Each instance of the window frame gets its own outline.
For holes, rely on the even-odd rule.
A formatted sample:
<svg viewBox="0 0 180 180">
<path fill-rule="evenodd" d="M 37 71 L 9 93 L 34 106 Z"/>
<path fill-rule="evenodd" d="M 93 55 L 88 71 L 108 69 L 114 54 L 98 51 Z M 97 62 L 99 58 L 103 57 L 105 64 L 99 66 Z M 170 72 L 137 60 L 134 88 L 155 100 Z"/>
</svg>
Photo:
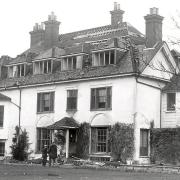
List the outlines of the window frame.
<svg viewBox="0 0 180 180">
<path fill-rule="evenodd" d="M 149 136 L 150 132 L 149 129 L 142 129 L 144 128 L 140 129 L 140 143 L 139 156 L 142 157 L 149 157 L 149 143 L 150 145 L 149 139 L 150 141 Z M 144 135 L 141 133 L 146 133 L 146 137 L 145 137 L 147 142 L 145 142 L 144 142 L 144 137 L 141 137 Z M 144 145 L 144 143 L 146 144 L 146 146 L 142 146 Z"/>
<path fill-rule="evenodd" d="M 108 128 L 106 127 L 98 127 L 96 128 L 97 136 L 96 151 L 98 153 L 108 153 Z M 102 150 L 102 151 L 98 149 L 106 149 L 104 150 L 106 151 Z M 102 140 L 105 136 L 105 140 L 104 141 Z M 105 131 L 105 135 L 101 133 L 104 133 Z"/>
<path fill-rule="evenodd" d="M 109 49 L 111 50 L 106 50 L 97 52 L 93 52 L 92 55 L 92 65 L 93 67 L 100 66 L 105 66 L 112 65 L 116 64 L 116 49 Z M 107 61 L 107 57 L 108 55 L 108 59 Z"/>
<path fill-rule="evenodd" d="M 1 114 L 1 109 L 0 111 L 0 128 L 3 128 L 4 126 L 4 105 L 0 105 L 0 110 L 2 107 L 2 109 L 3 114 Z"/>
<path fill-rule="evenodd" d="M 33 74 L 48 74 L 52 73 L 53 65 L 53 60 L 49 59 L 47 60 L 40 61 L 34 62 L 33 63 Z"/>
<path fill-rule="evenodd" d="M 67 100 L 66 107 L 66 111 L 77 111 L 78 96 L 78 90 L 76 89 L 68 89 L 67 92 Z M 75 108 L 71 108 L 70 105 L 73 100 L 74 102 L 72 103 L 76 103 L 74 105 Z M 71 95 L 69 94 L 72 93 Z M 69 96 L 71 97 L 68 97 Z"/>
<path fill-rule="evenodd" d="M 18 64 L 14 65 L 8 66 L 8 76 L 9 78 L 18 77 L 24 77 L 26 73 L 26 64 Z"/>
<path fill-rule="evenodd" d="M 167 101 L 166 106 L 166 110 L 169 111 L 175 111 L 176 109 L 175 105 L 176 107 L 176 93 L 174 92 L 168 92 L 170 93 L 166 93 L 166 103 Z M 173 98 L 173 100 L 171 99 L 172 97 L 169 96 L 173 96 L 171 95 L 175 96 Z M 174 103 L 172 104 L 172 100 Z"/>
<path fill-rule="evenodd" d="M 71 71 L 76 69 L 80 69 L 77 67 L 78 62 L 77 64 L 77 58 L 78 56 L 73 55 L 75 56 L 70 56 L 62 58 L 61 63 L 62 61 L 61 71 Z"/>
<path fill-rule="evenodd" d="M 43 92 L 37 93 L 37 114 L 42 113 L 50 113 L 54 112 L 54 108 L 55 96 L 55 92 L 53 91 L 49 91 L 51 92 Z M 49 108 L 48 110 L 44 109 L 46 108 L 45 103 L 46 105 L 46 101 L 50 101 L 48 102 L 49 104 Z M 49 95 L 49 99 L 47 100 L 45 100 L 45 95 Z"/>
<path fill-rule="evenodd" d="M 43 147 L 45 146 L 43 145 L 47 145 L 48 149 L 49 149 L 49 147 L 52 142 L 52 131 L 50 130 L 45 128 L 41 128 L 39 127 L 40 128 L 36 128 L 36 153 L 40 153 L 41 152 Z M 47 138 L 42 138 L 45 136 L 47 136 Z M 42 134 L 45 133 L 47 134 Z M 49 139 L 48 137 L 49 135 Z"/>
<path fill-rule="evenodd" d="M 105 87 L 91 88 L 91 92 L 90 109 L 91 111 L 102 110 L 112 110 L 112 86 L 107 86 Z M 105 107 L 98 107 L 100 106 L 99 102 L 100 104 L 100 99 L 103 99 L 103 96 L 99 96 L 99 94 L 97 93 L 101 92 L 99 91 L 104 89 L 105 91 Z"/>
<path fill-rule="evenodd" d="M 0 141 L 0 157 L 4 157 L 5 155 L 5 142 L 4 141 Z M 1 145 L 1 144 L 3 144 L 2 148 Z"/>
<path fill-rule="evenodd" d="M 92 126 L 90 132 L 91 130 L 91 138 L 90 136 L 91 142 L 91 154 L 107 154 L 112 151 L 111 150 L 109 139 L 110 126 Z M 103 134 L 99 131 L 103 131 L 106 133 L 102 135 Z M 105 138 L 103 137 L 105 134 Z"/>
</svg>

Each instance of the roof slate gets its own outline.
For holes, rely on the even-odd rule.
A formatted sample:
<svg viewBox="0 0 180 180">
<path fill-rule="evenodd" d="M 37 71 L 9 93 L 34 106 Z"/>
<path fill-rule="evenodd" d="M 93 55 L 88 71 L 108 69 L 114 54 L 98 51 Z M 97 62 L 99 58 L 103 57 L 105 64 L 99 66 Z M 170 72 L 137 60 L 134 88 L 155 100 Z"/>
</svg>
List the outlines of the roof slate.
<svg viewBox="0 0 180 180">
<path fill-rule="evenodd" d="M 65 117 L 60 120 L 49 126 L 46 127 L 49 129 L 56 129 L 54 130 L 64 129 L 64 128 L 66 129 L 71 128 L 69 129 L 74 128 L 79 128 L 79 124 L 76 120 L 71 117 Z"/>
<path fill-rule="evenodd" d="M 16 82 L 23 86 L 24 85 L 32 85 L 44 83 L 59 82 L 66 81 L 70 80 L 83 79 L 98 77 L 102 77 L 116 75 L 127 73 L 133 73 L 133 69 L 132 64 L 130 53 L 128 50 L 121 59 L 119 63 L 116 65 L 112 65 L 95 67 L 91 67 L 69 71 L 59 71 L 54 73 L 46 74 L 28 75 L 24 77 L 16 78 L 8 78 L 0 81 L 0 88 L 9 87 L 15 87 L 17 83 Z"/>
</svg>

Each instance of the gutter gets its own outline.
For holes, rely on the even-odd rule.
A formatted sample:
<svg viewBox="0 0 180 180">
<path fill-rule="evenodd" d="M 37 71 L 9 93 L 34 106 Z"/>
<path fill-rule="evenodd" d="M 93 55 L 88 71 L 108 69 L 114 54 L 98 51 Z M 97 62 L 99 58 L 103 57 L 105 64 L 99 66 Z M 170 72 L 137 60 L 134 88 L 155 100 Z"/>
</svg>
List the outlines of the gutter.
<svg viewBox="0 0 180 180">
<path fill-rule="evenodd" d="M 23 88 L 30 87 L 43 86 L 50 85 L 59 84 L 70 83 L 75 82 L 79 82 L 93 80 L 105 79 L 110 78 L 126 77 L 133 76 L 137 74 L 135 73 L 128 73 L 126 74 L 121 74 L 108 76 L 94 77 L 90 78 L 86 78 L 71 80 L 59 81 L 55 81 L 44 83 L 40 83 L 28 85 L 19 85 L 18 87 L 21 88 L 19 87 Z M 18 86 L 13 86 L 9 87 L 6 87 L 0 88 L 0 91 L 12 89 L 17 89 L 17 87 Z"/>
</svg>

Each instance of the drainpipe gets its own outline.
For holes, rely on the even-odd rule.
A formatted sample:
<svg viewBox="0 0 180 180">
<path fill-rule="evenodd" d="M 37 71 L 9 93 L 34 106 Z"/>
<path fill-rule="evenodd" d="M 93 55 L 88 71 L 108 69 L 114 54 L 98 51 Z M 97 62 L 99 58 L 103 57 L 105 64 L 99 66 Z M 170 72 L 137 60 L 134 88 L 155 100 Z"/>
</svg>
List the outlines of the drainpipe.
<svg viewBox="0 0 180 180">
<path fill-rule="evenodd" d="M 134 99 L 133 110 L 133 114 L 134 128 L 134 147 L 136 151 L 136 127 L 137 129 L 136 120 L 137 106 L 137 83 L 138 85 L 137 80 L 137 76 L 135 76 L 135 81 L 136 79 L 135 83 L 134 94 Z M 136 154 L 137 154 L 135 150 L 133 159 L 136 160 Z"/>
<path fill-rule="evenodd" d="M 18 85 L 19 93 L 19 105 L 18 105 L 12 101 L 9 102 L 14 105 L 18 108 L 19 112 L 18 113 L 19 118 L 18 116 L 18 125 L 19 131 L 17 136 L 18 138 L 17 139 L 17 143 L 19 141 L 21 126 L 21 97 L 22 93 L 20 88 L 19 87 Z"/>
<path fill-rule="evenodd" d="M 19 121 L 18 125 L 19 129 L 18 140 L 20 136 L 21 124 L 21 95 L 22 93 L 20 87 L 19 90 Z"/>
<path fill-rule="evenodd" d="M 160 88 L 160 128 L 162 128 L 162 90 Z"/>
</svg>

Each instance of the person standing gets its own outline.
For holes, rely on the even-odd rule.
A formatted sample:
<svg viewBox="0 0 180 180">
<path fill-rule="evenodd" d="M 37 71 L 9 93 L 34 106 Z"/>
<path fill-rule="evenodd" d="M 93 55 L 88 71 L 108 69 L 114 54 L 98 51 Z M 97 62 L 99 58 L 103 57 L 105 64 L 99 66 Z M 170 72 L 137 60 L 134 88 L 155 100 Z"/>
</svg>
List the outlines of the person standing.
<svg viewBox="0 0 180 180">
<path fill-rule="evenodd" d="M 57 147 L 54 141 L 50 146 L 49 149 L 48 154 L 49 152 L 49 166 L 51 166 L 51 162 L 53 166 L 56 162 L 57 165 Z"/>
<path fill-rule="evenodd" d="M 43 149 L 42 150 L 42 166 L 44 166 L 45 167 L 47 162 L 47 158 L 48 150 L 47 145 L 44 145 Z"/>
</svg>

